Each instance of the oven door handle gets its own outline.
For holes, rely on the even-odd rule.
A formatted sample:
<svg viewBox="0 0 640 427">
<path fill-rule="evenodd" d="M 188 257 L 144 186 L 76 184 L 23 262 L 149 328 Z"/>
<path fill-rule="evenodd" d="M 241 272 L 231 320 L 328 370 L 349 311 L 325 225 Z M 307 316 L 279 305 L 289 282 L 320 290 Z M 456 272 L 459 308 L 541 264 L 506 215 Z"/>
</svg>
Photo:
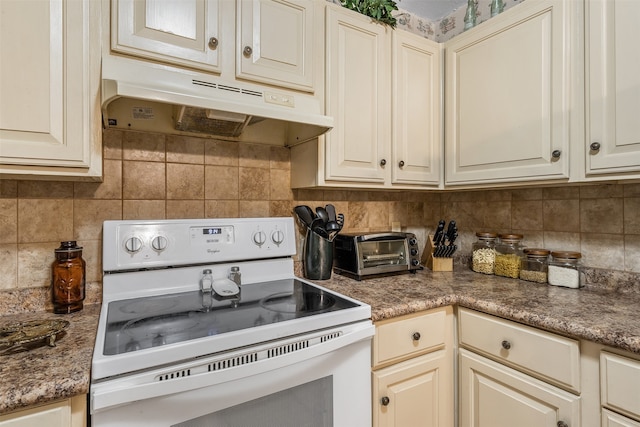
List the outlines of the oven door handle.
<svg viewBox="0 0 640 427">
<path fill-rule="evenodd" d="M 219 360 L 220 356 L 204 359 L 181 365 L 99 382 L 91 385 L 91 410 L 92 414 L 118 406 L 126 405 L 136 401 L 192 390 L 236 380 L 241 378 L 284 367 L 315 357 L 338 350 L 354 343 L 372 338 L 376 328 L 370 322 L 364 322 L 356 325 L 348 325 L 352 328 L 342 335 L 328 340 L 315 345 L 275 357 L 260 359 L 254 362 L 218 371 L 207 372 L 158 382 L 156 378 L 170 372 L 181 371 L 208 364 Z M 277 342 L 269 347 L 278 347 Z"/>
</svg>

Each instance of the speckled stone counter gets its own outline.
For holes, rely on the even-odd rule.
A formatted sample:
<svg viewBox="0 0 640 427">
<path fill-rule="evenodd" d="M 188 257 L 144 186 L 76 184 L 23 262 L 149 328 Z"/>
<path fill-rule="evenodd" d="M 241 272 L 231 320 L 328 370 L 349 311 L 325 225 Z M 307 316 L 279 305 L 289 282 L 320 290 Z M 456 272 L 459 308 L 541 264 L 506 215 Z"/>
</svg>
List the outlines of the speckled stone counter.
<svg viewBox="0 0 640 427">
<path fill-rule="evenodd" d="M 619 287 L 629 289 L 624 292 L 594 285 L 579 289 L 569 289 L 475 273 L 465 269 L 464 271 L 442 272 L 421 271 L 416 274 L 408 274 L 358 281 L 335 274 L 328 280 L 315 283 L 369 304 L 372 308 L 372 320 L 377 321 L 432 308 L 453 304 L 473 309 L 565 335 L 588 340 L 640 354 L 640 292 L 636 292 L 637 286 Z"/>
<path fill-rule="evenodd" d="M 572 337 L 585 339 L 640 354 L 640 291 L 637 283 L 607 284 L 579 289 L 566 289 L 475 273 L 465 270 L 445 273 L 434 273 L 427 270 L 409 274 L 358 281 L 333 273 L 331 280 L 315 281 L 320 285 L 370 304 L 372 308 L 372 320 L 377 321 L 446 305 L 459 305 Z M 0 413 L 89 392 L 91 362 L 100 305 L 87 305 L 83 311 L 62 317 L 72 322 L 55 348 L 43 347 L 24 353 L 0 357 Z M 0 323 L 58 317 L 50 312 L 35 312 L 1 316 Z"/>
<path fill-rule="evenodd" d="M 0 413 L 9 412 L 31 406 L 71 397 L 80 394 L 85 394 L 89 392 L 91 362 L 100 309 L 100 305 L 86 305 L 82 311 L 67 315 L 58 315 L 44 311 L 0 316 L 0 325 L 19 321 L 40 320 L 53 318 L 67 320 L 71 323 L 65 330 L 65 335 L 59 337 L 55 347 L 42 346 L 29 351 L 0 356 Z"/>
</svg>

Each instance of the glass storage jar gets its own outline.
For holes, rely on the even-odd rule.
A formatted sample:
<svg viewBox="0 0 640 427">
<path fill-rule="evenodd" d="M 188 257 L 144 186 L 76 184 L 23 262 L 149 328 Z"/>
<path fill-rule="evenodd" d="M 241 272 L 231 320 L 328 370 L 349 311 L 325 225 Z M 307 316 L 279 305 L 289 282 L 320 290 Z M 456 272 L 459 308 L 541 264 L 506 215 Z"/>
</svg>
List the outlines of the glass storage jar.
<svg viewBox="0 0 640 427">
<path fill-rule="evenodd" d="M 496 233 L 486 232 L 477 232 L 476 235 L 478 239 L 472 246 L 472 250 L 471 269 L 476 272 L 487 274 L 494 274 L 495 258 L 495 250 L 497 235 Z"/>
<path fill-rule="evenodd" d="M 547 283 L 548 271 L 548 259 L 550 251 L 545 249 L 529 248 L 523 249 L 524 255 L 522 258 L 520 273 L 520 279 L 523 280 L 540 283 Z"/>
<path fill-rule="evenodd" d="M 499 234 L 500 243 L 496 245 L 496 250 L 494 275 L 512 278 L 519 278 L 520 267 L 523 254 L 523 247 L 521 243 L 524 235 L 518 234 Z"/>
<path fill-rule="evenodd" d="M 82 310 L 85 297 L 85 274 L 86 266 L 85 262 L 82 258 L 82 247 L 76 245 L 76 241 L 63 241 L 59 248 L 55 249 L 55 257 L 56 259 L 52 265 L 52 301 L 55 314 L 61 314 L 70 313 Z"/>
<path fill-rule="evenodd" d="M 581 268 L 581 253 L 569 251 L 552 251 L 548 269 L 548 283 L 551 285 L 572 288 L 578 288 L 584 286 L 584 274 Z"/>
</svg>

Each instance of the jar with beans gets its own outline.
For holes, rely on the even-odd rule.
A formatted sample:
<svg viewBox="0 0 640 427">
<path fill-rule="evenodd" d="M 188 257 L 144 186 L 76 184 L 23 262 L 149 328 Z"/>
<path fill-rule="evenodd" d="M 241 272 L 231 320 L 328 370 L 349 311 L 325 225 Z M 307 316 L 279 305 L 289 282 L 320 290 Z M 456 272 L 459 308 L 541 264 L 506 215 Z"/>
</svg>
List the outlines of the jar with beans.
<svg viewBox="0 0 640 427">
<path fill-rule="evenodd" d="M 512 278 L 519 278 L 522 257 L 524 248 L 521 243 L 524 235 L 518 234 L 499 234 L 500 242 L 496 247 L 494 275 Z"/>
<path fill-rule="evenodd" d="M 581 253 L 569 251 L 552 251 L 548 269 L 548 283 L 551 285 L 572 288 L 578 288 L 584 286 L 584 274 L 581 268 Z"/>
<path fill-rule="evenodd" d="M 548 269 L 548 258 L 550 251 L 545 249 L 527 248 L 523 250 L 524 254 L 521 264 L 520 275 L 520 279 L 523 280 L 540 283 L 547 283 Z"/>
<path fill-rule="evenodd" d="M 496 233 L 484 232 L 477 232 L 476 235 L 478 239 L 472 246 L 472 250 L 471 269 L 476 272 L 487 274 L 494 274 L 495 258 L 495 250 L 497 235 Z"/>
</svg>

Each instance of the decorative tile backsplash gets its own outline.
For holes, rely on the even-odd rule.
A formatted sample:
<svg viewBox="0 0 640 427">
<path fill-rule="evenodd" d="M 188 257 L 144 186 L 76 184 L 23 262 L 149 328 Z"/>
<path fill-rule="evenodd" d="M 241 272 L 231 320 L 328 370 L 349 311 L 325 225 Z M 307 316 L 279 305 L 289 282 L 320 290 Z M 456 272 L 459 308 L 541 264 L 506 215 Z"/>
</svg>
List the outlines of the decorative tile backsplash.
<svg viewBox="0 0 640 427">
<path fill-rule="evenodd" d="M 469 252 L 477 231 L 520 232 L 524 234 L 524 245 L 582 251 L 585 266 L 640 273 L 640 183 L 606 184 L 469 191 L 423 192 L 419 191 L 291 190 L 289 179 L 290 162 L 288 148 L 222 141 L 212 139 L 114 130 L 106 130 L 103 137 L 105 173 L 104 182 L 96 183 L 0 180 L 0 290 L 48 287 L 54 250 L 62 240 L 77 240 L 84 248 L 83 255 L 87 263 L 88 283 L 99 283 L 101 279 L 101 239 L 102 221 L 110 219 L 135 219 L 219 217 L 288 216 L 296 204 L 316 206 L 332 203 L 346 216 L 345 231 L 364 232 L 390 230 L 392 222 L 400 222 L 404 230 L 416 233 L 422 247 L 440 218 L 457 220 L 461 253 Z"/>
</svg>

